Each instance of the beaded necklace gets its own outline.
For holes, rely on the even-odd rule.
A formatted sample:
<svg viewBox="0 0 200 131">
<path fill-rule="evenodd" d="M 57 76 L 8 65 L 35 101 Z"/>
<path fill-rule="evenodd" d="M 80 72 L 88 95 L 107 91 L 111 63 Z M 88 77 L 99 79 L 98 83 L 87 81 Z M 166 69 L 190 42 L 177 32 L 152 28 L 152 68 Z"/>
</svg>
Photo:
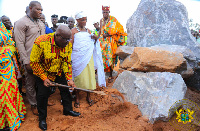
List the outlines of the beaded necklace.
<svg viewBox="0 0 200 131">
<path fill-rule="evenodd" d="M 109 21 L 109 19 L 110 15 L 106 21 L 104 18 L 102 19 L 103 23 L 103 25 L 107 24 Z"/>
<path fill-rule="evenodd" d="M 81 32 L 78 26 L 76 26 L 76 27 L 79 32 Z M 84 27 L 86 30 L 87 33 L 87 28 Z"/>
</svg>

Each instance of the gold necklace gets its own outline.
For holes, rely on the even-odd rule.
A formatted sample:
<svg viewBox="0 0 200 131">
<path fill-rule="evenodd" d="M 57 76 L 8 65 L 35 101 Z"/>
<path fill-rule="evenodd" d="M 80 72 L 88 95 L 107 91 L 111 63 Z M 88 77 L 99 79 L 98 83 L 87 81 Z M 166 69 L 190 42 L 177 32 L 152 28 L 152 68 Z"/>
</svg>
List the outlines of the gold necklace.
<svg viewBox="0 0 200 131">
<path fill-rule="evenodd" d="M 106 21 L 103 17 L 103 23 L 104 25 L 108 23 L 109 21 L 109 16 L 107 20 Z"/>
</svg>

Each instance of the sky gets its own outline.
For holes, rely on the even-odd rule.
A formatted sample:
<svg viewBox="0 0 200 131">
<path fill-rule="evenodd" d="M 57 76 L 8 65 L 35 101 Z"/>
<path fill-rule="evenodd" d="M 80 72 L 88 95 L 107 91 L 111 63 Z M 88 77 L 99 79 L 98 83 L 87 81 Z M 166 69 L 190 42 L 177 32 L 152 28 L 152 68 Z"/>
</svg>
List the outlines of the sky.
<svg viewBox="0 0 200 131">
<path fill-rule="evenodd" d="M 57 14 L 60 19 L 60 16 L 75 17 L 75 14 L 80 11 L 84 11 L 87 15 L 87 28 L 91 29 L 95 28 L 93 26 L 93 22 L 95 21 L 99 21 L 102 17 L 102 5 L 106 5 L 110 6 L 110 15 L 111 15 L 117 18 L 120 23 L 124 26 L 124 27 L 126 31 L 126 23 L 129 18 L 134 12 L 137 8 L 141 0 L 38 0 L 41 4 L 43 8 L 43 13 L 46 17 L 46 20 L 51 28 L 52 24 L 51 23 L 51 15 L 56 14 Z M 31 0 L 0 0 L 0 16 L 4 15 L 8 16 L 11 20 L 12 24 L 13 23 L 25 15 L 25 10 L 26 6 L 28 6 Z M 177 0 L 185 5 L 188 12 L 188 17 L 189 19 L 193 19 L 195 23 L 199 23 L 200 25 L 200 0 Z"/>
</svg>

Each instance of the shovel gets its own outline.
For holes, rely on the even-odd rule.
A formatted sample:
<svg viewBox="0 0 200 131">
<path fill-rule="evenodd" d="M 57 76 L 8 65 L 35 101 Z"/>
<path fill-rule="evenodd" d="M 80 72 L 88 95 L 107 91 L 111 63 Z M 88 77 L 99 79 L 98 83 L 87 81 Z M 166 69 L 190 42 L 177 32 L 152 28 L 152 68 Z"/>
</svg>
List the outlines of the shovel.
<svg viewBox="0 0 200 131">
<path fill-rule="evenodd" d="M 94 93 L 101 95 L 107 95 L 107 94 L 103 92 L 105 91 L 94 91 L 86 89 L 85 89 L 74 87 L 74 89 L 83 91 L 87 92 Z M 56 86 L 68 88 L 73 88 L 70 86 L 64 85 L 53 82 L 52 81 L 53 86 Z"/>
</svg>

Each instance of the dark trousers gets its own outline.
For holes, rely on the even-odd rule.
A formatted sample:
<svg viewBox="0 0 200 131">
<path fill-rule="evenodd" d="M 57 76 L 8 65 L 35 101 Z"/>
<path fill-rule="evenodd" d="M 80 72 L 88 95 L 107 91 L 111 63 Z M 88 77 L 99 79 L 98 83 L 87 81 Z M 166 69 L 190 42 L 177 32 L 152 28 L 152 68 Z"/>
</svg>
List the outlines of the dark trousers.
<svg viewBox="0 0 200 131">
<path fill-rule="evenodd" d="M 38 77 L 36 77 L 36 84 L 38 88 L 37 95 L 37 107 L 39 115 L 39 121 L 44 120 L 46 120 L 47 114 L 47 110 L 48 98 L 51 94 L 51 90 L 50 87 L 48 87 L 44 86 L 43 80 L 42 80 Z M 63 111 L 71 111 L 72 109 L 72 100 L 71 95 L 68 88 L 60 87 L 58 87 L 60 91 L 61 98 L 63 106 Z M 55 80 L 56 83 L 67 85 L 67 81 L 63 72 L 61 77 L 57 76 Z"/>
</svg>

